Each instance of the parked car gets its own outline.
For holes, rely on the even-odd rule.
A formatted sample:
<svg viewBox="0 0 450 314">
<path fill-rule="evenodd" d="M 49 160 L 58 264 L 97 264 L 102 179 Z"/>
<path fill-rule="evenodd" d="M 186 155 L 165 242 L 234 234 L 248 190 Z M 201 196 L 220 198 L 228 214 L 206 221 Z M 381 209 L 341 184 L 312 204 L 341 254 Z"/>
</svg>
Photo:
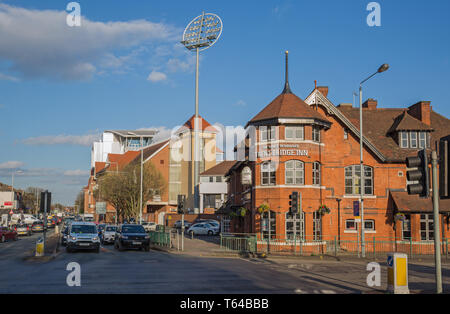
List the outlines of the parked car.
<svg viewBox="0 0 450 314">
<path fill-rule="evenodd" d="M 6 227 L 0 227 L 0 242 L 2 242 L 2 243 L 8 240 L 12 240 L 16 241 L 18 239 L 17 232 L 14 230 L 10 228 Z"/>
<path fill-rule="evenodd" d="M 218 229 L 213 226 L 207 223 L 198 223 L 193 225 L 187 230 L 187 232 L 188 234 L 193 235 L 210 235 L 210 236 L 218 233 Z"/>
<path fill-rule="evenodd" d="M 15 226 L 15 230 L 20 237 L 20 235 L 31 236 L 32 232 L 30 226 L 26 224 L 19 224 Z"/>
<path fill-rule="evenodd" d="M 100 252 L 100 242 L 96 225 L 91 222 L 73 222 L 69 228 L 69 233 L 67 238 L 67 242 L 66 249 L 69 253 L 75 250 L 93 250 L 98 253 Z"/>
<path fill-rule="evenodd" d="M 220 232 L 220 223 L 214 220 L 211 220 L 206 223 L 211 224 L 209 225 L 213 226 L 214 230 L 215 230 L 215 234 L 219 234 Z"/>
<path fill-rule="evenodd" d="M 179 220 L 174 223 L 174 228 L 179 229 L 182 227 L 182 220 Z M 184 219 L 184 223 L 185 229 L 188 229 L 192 224 L 192 223 L 185 220 Z"/>
<path fill-rule="evenodd" d="M 156 226 L 157 226 L 155 222 L 143 222 L 142 225 L 144 228 L 146 232 L 152 231 L 156 231 Z"/>
<path fill-rule="evenodd" d="M 105 245 L 105 244 L 114 243 L 115 241 L 115 236 L 117 228 L 116 226 L 110 225 L 106 225 L 100 237 L 101 237 L 101 243 Z"/>
<path fill-rule="evenodd" d="M 66 246 L 67 245 L 67 241 L 69 234 L 69 226 L 66 226 L 62 232 L 61 233 L 61 244 L 62 246 Z"/>
<path fill-rule="evenodd" d="M 31 231 L 34 232 L 40 232 L 44 231 L 44 225 L 42 221 L 37 221 L 33 223 L 31 227 Z"/>
<path fill-rule="evenodd" d="M 115 236 L 115 240 L 114 244 L 115 248 L 121 251 L 126 248 L 134 248 L 143 249 L 148 252 L 150 248 L 150 238 L 142 225 L 132 224 L 123 224 L 117 228 Z"/>
</svg>

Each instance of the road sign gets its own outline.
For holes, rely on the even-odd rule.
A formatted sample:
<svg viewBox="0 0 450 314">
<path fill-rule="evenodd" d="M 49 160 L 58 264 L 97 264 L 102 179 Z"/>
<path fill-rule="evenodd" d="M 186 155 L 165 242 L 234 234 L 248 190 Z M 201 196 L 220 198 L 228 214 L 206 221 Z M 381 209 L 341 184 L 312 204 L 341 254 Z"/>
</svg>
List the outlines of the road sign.
<svg viewBox="0 0 450 314">
<path fill-rule="evenodd" d="M 387 259 L 387 263 L 389 267 L 392 267 L 393 266 L 393 262 L 394 260 L 393 255 L 389 255 Z"/>
<path fill-rule="evenodd" d="M 106 214 L 106 202 L 97 202 L 96 205 L 96 213 L 99 214 Z"/>
</svg>

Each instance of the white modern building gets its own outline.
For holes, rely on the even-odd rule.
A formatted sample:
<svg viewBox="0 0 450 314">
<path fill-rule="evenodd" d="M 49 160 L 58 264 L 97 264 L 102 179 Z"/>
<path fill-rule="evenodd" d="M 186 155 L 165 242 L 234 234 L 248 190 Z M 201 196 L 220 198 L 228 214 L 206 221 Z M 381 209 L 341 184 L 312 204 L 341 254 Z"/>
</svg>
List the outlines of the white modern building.
<svg viewBox="0 0 450 314">
<path fill-rule="evenodd" d="M 108 130 L 103 133 L 100 142 L 94 142 L 91 151 L 91 168 L 95 167 L 95 162 L 106 162 L 107 160 L 108 154 L 123 154 L 129 151 L 138 151 L 141 147 L 141 138 L 142 140 L 142 147 L 146 147 L 151 145 L 155 136 L 159 132 L 156 130 Z"/>
<path fill-rule="evenodd" d="M 227 199 L 228 189 L 227 183 L 225 180 L 225 175 L 236 162 L 237 161 L 224 161 L 219 163 L 215 166 L 207 170 L 200 174 L 199 192 L 200 196 L 200 213 L 210 212 L 214 212 L 218 209 L 225 203 Z"/>
</svg>

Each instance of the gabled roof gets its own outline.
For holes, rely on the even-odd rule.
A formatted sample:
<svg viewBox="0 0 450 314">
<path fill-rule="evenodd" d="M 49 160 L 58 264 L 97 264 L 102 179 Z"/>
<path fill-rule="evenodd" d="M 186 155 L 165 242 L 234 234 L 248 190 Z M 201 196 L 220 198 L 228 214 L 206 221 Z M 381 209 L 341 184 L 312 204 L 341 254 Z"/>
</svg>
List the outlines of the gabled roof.
<svg viewBox="0 0 450 314">
<path fill-rule="evenodd" d="M 219 163 L 211 168 L 201 173 L 200 176 L 215 176 L 213 175 L 220 176 L 225 176 L 225 175 L 231 168 L 237 162 L 235 161 L 224 161 L 220 163 Z"/>
<path fill-rule="evenodd" d="M 201 128 L 199 128 L 199 130 L 204 131 L 216 133 L 217 131 L 212 125 L 201 116 L 199 115 L 200 120 L 201 124 Z M 187 129 L 190 130 L 194 130 L 194 123 L 195 115 L 194 115 L 189 119 L 184 123 L 184 124 L 176 133 L 184 131 Z"/>
<path fill-rule="evenodd" d="M 95 162 L 95 174 L 99 173 L 101 171 L 106 168 L 106 162 Z"/>
<path fill-rule="evenodd" d="M 434 129 L 433 128 L 419 120 L 413 117 L 404 110 L 403 113 L 396 117 L 388 133 L 399 131 L 421 131 L 419 130 L 427 131 L 431 131 Z"/>
<path fill-rule="evenodd" d="M 154 154 L 167 145 L 170 141 L 171 140 L 167 140 L 157 143 L 154 144 L 148 147 L 143 150 L 143 160 L 145 161 L 150 158 L 153 157 Z M 140 151 L 138 151 L 138 155 L 135 157 L 133 161 L 141 162 L 140 161 Z"/>
<path fill-rule="evenodd" d="M 256 122 L 280 118 L 300 118 L 315 119 L 330 123 L 324 116 L 312 108 L 308 105 L 301 99 L 293 93 L 282 93 L 277 97 L 268 105 L 254 117 L 250 120 L 248 124 L 252 124 Z"/>
<path fill-rule="evenodd" d="M 404 109 L 390 108 L 379 108 L 375 110 L 363 110 L 363 129 L 364 137 L 368 138 L 387 159 L 391 161 L 403 161 L 408 157 L 416 154 L 418 149 L 408 149 L 400 148 L 395 136 L 390 133 L 398 117 L 404 115 Z M 432 111 L 431 114 L 431 127 L 423 130 L 430 130 L 434 129 L 437 131 L 431 133 L 431 147 L 435 141 L 439 141 L 440 137 L 450 134 L 450 124 L 449 120 Z M 351 122 L 359 131 L 359 108 L 343 107 L 339 109 Z M 417 130 L 417 127 L 423 123 L 417 120 L 420 124 L 410 119 L 408 113 L 405 119 L 404 127 L 406 128 L 406 124 L 410 124 L 411 130 Z"/>
<path fill-rule="evenodd" d="M 400 147 L 390 132 L 394 124 L 399 123 L 406 108 L 377 108 L 371 110 L 363 109 L 363 135 L 364 144 L 368 150 L 374 153 L 382 162 L 405 162 L 406 158 L 417 154 L 417 149 L 405 149 Z M 325 96 L 316 88 L 306 99 L 306 102 L 311 105 L 318 104 L 324 107 L 328 114 L 335 116 L 337 120 L 341 121 L 358 139 L 360 138 L 359 125 L 359 108 L 354 108 L 350 106 L 341 106 L 337 107 Z M 428 131 L 435 130 L 431 134 L 431 144 L 443 137 L 450 134 L 450 120 L 431 110 L 430 115 L 431 122 Z M 407 117 L 403 127 L 409 126 L 413 121 Z M 419 123 L 414 122 L 415 127 L 423 126 L 421 121 L 417 120 Z"/>
</svg>

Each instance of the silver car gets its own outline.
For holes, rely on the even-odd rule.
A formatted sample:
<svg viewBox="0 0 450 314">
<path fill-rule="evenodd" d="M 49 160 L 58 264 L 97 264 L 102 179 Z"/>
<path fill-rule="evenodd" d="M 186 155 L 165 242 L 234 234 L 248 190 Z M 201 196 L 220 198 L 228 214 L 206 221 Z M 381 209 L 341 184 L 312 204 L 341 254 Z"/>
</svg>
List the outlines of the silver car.
<svg viewBox="0 0 450 314">
<path fill-rule="evenodd" d="M 73 222 L 69 228 L 69 234 L 68 234 L 66 250 L 69 253 L 75 250 L 93 250 L 98 253 L 100 252 L 100 241 L 96 224 L 89 222 Z"/>
<path fill-rule="evenodd" d="M 115 235 L 117 228 L 116 226 L 112 225 L 106 225 L 104 229 L 101 234 L 101 240 L 102 244 L 114 243 L 115 239 Z"/>
<path fill-rule="evenodd" d="M 20 235 L 30 236 L 32 235 L 32 231 L 30 226 L 25 224 L 18 224 L 15 229 L 17 233 L 17 235 L 22 236 Z"/>
</svg>

